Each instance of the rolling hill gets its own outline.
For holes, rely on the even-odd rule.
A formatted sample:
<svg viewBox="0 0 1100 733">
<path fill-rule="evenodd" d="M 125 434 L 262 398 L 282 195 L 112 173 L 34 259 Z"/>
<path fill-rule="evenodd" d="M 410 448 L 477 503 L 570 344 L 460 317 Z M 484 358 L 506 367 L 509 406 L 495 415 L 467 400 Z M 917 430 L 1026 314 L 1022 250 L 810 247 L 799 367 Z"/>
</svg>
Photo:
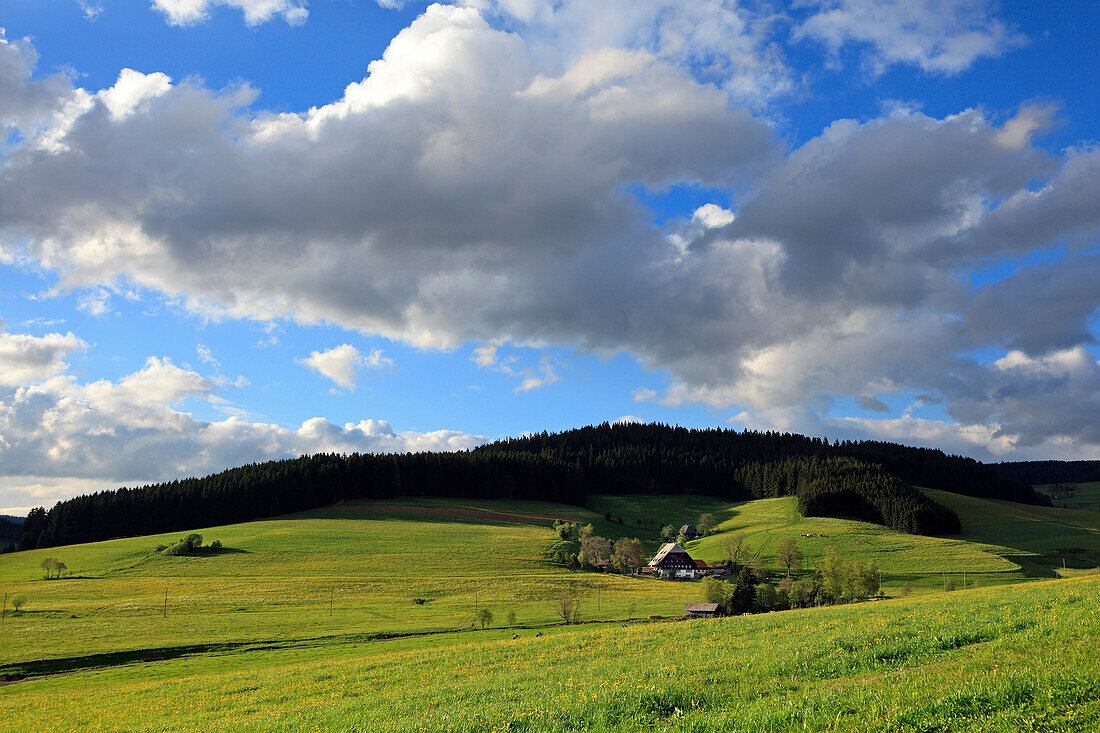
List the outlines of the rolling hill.
<svg viewBox="0 0 1100 733">
<path fill-rule="evenodd" d="M 871 441 L 835 443 L 799 435 L 726 430 L 693 430 L 657 424 L 604 424 L 552 434 L 546 433 L 495 442 L 464 453 L 316 455 L 237 467 L 210 476 L 94 493 L 32 510 L 25 521 L 19 549 L 33 549 L 240 522 L 314 509 L 352 498 L 438 497 L 551 501 L 579 505 L 595 494 L 674 494 L 718 496 L 730 502 L 795 495 L 803 515 L 852 517 L 917 534 L 957 533 L 961 529 L 956 514 L 913 487 L 918 485 L 966 495 L 1050 506 L 1050 499 L 1024 484 L 1000 477 L 992 467 L 939 451 Z"/>
<path fill-rule="evenodd" d="M 245 730 L 547 730 L 784 730 L 801 726 L 847 730 L 919 730 L 1058 721 L 1058 730 L 1085 730 L 1098 711 L 1098 659 L 1091 642 L 1100 631 L 1100 578 L 1005 585 L 1052 574 L 1059 553 L 1078 545 L 1081 565 L 1100 554 L 1095 515 L 952 495 L 944 498 L 964 521 L 962 537 L 922 537 L 851 519 L 800 516 L 794 496 L 735 503 L 716 497 L 591 495 L 585 507 L 544 502 L 426 498 L 356 501 L 287 516 L 202 530 L 206 541 L 221 540 L 223 553 L 174 558 L 154 551 L 183 533 L 162 534 L 0 555 L 0 584 L 8 609 L 0 628 L 0 674 L 20 681 L 0 687 L 0 729 L 153 731 L 201 728 Z M 796 537 L 810 567 L 830 545 L 846 557 L 876 560 L 891 596 L 908 583 L 915 595 L 890 601 L 678 624 L 640 623 L 647 615 L 674 617 L 700 597 L 700 585 L 570 571 L 543 556 L 555 540 L 552 519 L 591 522 L 602 536 L 640 536 L 652 553 L 662 524 L 692 522 L 704 511 L 716 515 L 720 533 L 687 544 L 693 555 L 712 561 L 723 560 L 723 538 L 739 532 L 778 575 L 771 555 L 780 538 Z M 581 626 L 560 626 L 553 603 L 566 590 L 582 601 Z M 66 562 L 72 577 L 45 582 L 38 564 L 51 555 Z M 961 569 L 967 569 L 967 591 L 936 594 L 945 571 L 962 587 Z M 490 628 L 476 628 L 475 608 L 492 610 Z M 1059 649 L 1059 666 L 1042 665 L 1052 643 Z M 9 602 L 19 595 L 25 602 L 15 615 Z"/>
</svg>

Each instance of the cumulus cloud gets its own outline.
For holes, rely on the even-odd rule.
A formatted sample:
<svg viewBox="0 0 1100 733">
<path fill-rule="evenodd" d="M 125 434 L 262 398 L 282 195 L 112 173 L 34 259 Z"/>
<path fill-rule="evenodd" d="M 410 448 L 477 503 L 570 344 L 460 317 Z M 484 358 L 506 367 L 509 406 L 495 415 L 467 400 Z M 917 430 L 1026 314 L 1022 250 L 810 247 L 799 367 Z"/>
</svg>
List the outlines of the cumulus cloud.
<svg viewBox="0 0 1100 733">
<path fill-rule="evenodd" d="M 397 432 L 386 421 L 372 420 L 336 425 L 323 418 L 310 418 L 295 429 L 232 417 L 218 422 L 201 421 L 171 405 L 188 398 L 209 399 L 222 387 L 219 382 L 151 356 L 142 369 L 115 382 L 102 380 L 80 385 L 72 376 L 55 376 L 30 386 L 0 387 L 0 464 L 5 468 L 0 483 L 0 505 L 23 506 L 28 486 L 41 485 L 32 503 L 48 503 L 76 494 L 94 480 L 110 485 L 162 480 L 189 475 L 199 475 L 258 460 L 277 459 L 318 452 L 399 452 L 433 450 L 463 450 L 485 441 L 480 437 L 449 430 Z"/>
<path fill-rule="evenodd" d="M 86 348 L 86 343 L 70 332 L 65 334 L 51 333 L 40 337 L 24 334 L 3 333 L 3 325 L 0 321 L 0 385 L 11 386 L 30 384 L 53 376 L 67 369 L 66 356 Z"/>
<path fill-rule="evenodd" d="M 1082 146 L 1053 157 L 1033 144 L 1053 119 L 1046 107 L 1025 106 L 1007 121 L 975 109 L 938 119 L 905 108 L 868 121 L 840 120 L 791 151 L 730 90 L 728 69 L 709 78 L 677 51 L 671 26 L 655 36 L 597 35 L 548 63 L 544 51 L 571 18 L 597 12 L 592 4 L 483 3 L 476 7 L 429 6 L 337 101 L 302 113 L 252 112 L 250 88 L 210 91 L 193 82 L 121 74 L 113 92 L 92 93 L 28 76 L 34 60 L 27 45 L 0 47 L 15 72 L 0 72 L 0 108 L 24 120 L 73 102 L 41 132 L 51 143 L 15 145 L 0 165 L 0 247 L 60 272 L 62 290 L 122 281 L 167 293 L 194 310 L 217 316 L 332 323 L 428 348 L 477 343 L 474 361 L 485 368 L 512 368 L 522 392 L 558 379 L 554 361 L 524 370 L 501 359 L 498 344 L 560 344 L 597 353 L 629 352 L 647 368 L 669 370 L 671 386 L 655 400 L 761 411 L 824 404 L 834 395 L 874 400 L 909 389 L 932 395 L 961 424 L 981 424 L 1024 442 L 1068 435 L 1049 420 L 1024 433 L 1030 402 L 999 400 L 1025 377 L 980 364 L 968 352 L 1017 349 L 1035 360 L 1086 344 L 1097 295 L 1086 275 L 1097 267 L 1088 249 L 1100 234 L 1100 154 Z M 657 228 L 629 190 L 660 191 L 674 184 L 709 186 L 730 193 L 726 201 L 704 205 L 672 231 Z M 1007 285 L 970 286 L 967 272 L 1004 258 L 1051 250 L 1065 247 L 1065 262 L 1023 269 Z M 311 354 L 314 369 L 350 389 L 357 353 Z M 1071 408 L 1088 381 L 1051 379 L 1043 387 Z M 636 12 L 665 25 L 696 11 L 638 2 Z M 1087 439 L 1083 407 L 1069 423 Z M 930 68 L 956 63 L 931 53 Z"/>
<path fill-rule="evenodd" d="M 238 9 L 243 12 L 246 23 L 251 27 L 268 21 L 280 15 L 289 25 L 300 25 L 308 19 L 307 3 L 302 0 L 153 0 L 153 7 L 164 14 L 169 24 L 183 26 L 201 23 L 207 19 L 211 11 L 220 6 Z"/>
<path fill-rule="evenodd" d="M 16 127 L 28 134 L 62 108 L 74 93 L 70 81 L 62 75 L 32 80 L 32 74 L 38 58 L 37 52 L 28 40 L 7 40 L 4 29 L 0 27 L 0 128 Z M 0 151 L 5 143 L 0 139 Z"/>
<path fill-rule="evenodd" d="M 880 72 L 890 65 L 899 63 L 910 64 L 929 72 L 952 74 L 965 70 L 982 57 L 996 57 L 1025 43 L 1026 38 L 995 17 L 987 0 L 812 0 L 807 3 L 814 11 L 794 29 L 794 38 L 813 38 L 835 53 L 850 42 L 868 47 L 868 58 L 874 71 Z"/>
<path fill-rule="evenodd" d="M 461 0 L 464 5 L 505 20 L 505 26 L 523 35 L 539 53 L 548 55 L 564 67 L 586 54 L 602 49 L 632 49 L 642 51 L 689 70 L 699 79 L 715 82 L 739 102 L 758 105 L 794 90 L 793 75 L 775 44 L 780 16 L 765 7 L 723 0 L 684 2 L 677 0 L 560 0 L 552 3 L 523 0 Z"/>
<path fill-rule="evenodd" d="M 360 369 L 380 369 L 393 366 L 392 360 L 384 356 L 381 349 L 374 349 L 367 355 L 362 355 L 357 348 L 348 344 L 343 344 L 325 351 L 312 351 L 309 357 L 297 360 L 345 389 L 354 390 Z"/>
</svg>

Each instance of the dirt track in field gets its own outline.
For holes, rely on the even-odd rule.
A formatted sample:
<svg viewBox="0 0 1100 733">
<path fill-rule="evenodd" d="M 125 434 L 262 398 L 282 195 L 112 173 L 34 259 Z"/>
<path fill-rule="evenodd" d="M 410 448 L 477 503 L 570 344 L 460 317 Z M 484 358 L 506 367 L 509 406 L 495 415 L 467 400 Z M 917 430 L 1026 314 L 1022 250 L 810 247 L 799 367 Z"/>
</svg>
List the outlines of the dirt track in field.
<svg viewBox="0 0 1100 733">
<path fill-rule="evenodd" d="M 548 516 L 469 509 L 442 507 L 429 507 L 409 505 L 383 504 L 363 504 L 343 503 L 340 508 L 355 510 L 384 513 L 395 513 L 451 517 L 463 519 L 504 522 L 523 523 L 551 523 L 557 519 L 569 521 L 582 521 L 575 518 L 566 516 Z"/>
</svg>

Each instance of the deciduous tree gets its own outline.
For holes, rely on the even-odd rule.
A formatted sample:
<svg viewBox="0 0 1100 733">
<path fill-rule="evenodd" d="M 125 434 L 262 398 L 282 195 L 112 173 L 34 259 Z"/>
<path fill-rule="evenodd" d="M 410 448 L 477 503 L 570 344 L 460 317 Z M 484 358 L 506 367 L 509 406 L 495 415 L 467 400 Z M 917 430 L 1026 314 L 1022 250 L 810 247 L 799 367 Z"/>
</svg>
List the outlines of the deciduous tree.
<svg viewBox="0 0 1100 733">
<path fill-rule="evenodd" d="M 787 577 L 790 578 L 792 570 L 796 572 L 801 571 L 801 566 L 803 555 L 794 539 L 790 538 L 786 538 L 779 543 L 776 550 L 776 554 L 775 558 L 777 563 L 786 568 L 787 572 Z"/>
<path fill-rule="evenodd" d="M 609 540 L 600 536 L 592 534 L 586 534 L 582 536 L 581 545 L 581 550 L 577 558 L 583 563 L 590 566 L 596 566 L 602 561 L 608 561 L 611 554 L 611 544 Z"/>
<path fill-rule="evenodd" d="M 642 542 L 636 538 L 627 538 L 623 537 L 615 542 L 610 561 L 613 567 L 622 572 L 626 572 L 645 565 Z"/>
<path fill-rule="evenodd" d="M 482 607 L 477 611 L 477 619 L 483 629 L 491 625 L 493 618 L 493 614 L 488 608 Z"/>
<path fill-rule="evenodd" d="M 705 536 L 712 534 L 717 527 L 717 522 L 712 513 L 702 513 L 697 521 L 697 529 L 699 533 Z"/>
<path fill-rule="evenodd" d="M 725 536 L 722 545 L 729 565 L 736 570 L 739 566 L 742 558 L 746 554 L 745 539 L 743 533 L 730 533 Z"/>
</svg>

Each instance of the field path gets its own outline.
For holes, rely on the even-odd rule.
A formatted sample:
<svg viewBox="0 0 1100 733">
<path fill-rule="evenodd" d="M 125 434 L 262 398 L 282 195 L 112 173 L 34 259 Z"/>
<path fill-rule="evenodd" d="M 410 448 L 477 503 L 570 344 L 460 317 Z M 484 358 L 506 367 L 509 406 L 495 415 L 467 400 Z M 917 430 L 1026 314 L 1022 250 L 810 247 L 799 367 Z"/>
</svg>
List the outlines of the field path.
<svg viewBox="0 0 1100 733">
<path fill-rule="evenodd" d="M 566 516 L 544 516 L 529 514 L 449 507 L 431 507 L 411 505 L 383 504 L 373 503 L 363 504 L 345 503 L 341 508 L 347 510 L 358 510 L 383 513 L 394 513 L 450 517 L 474 520 L 523 523 L 550 523 L 556 520 L 575 521 L 584 521 L 579 519 Z"/>
</svg>

